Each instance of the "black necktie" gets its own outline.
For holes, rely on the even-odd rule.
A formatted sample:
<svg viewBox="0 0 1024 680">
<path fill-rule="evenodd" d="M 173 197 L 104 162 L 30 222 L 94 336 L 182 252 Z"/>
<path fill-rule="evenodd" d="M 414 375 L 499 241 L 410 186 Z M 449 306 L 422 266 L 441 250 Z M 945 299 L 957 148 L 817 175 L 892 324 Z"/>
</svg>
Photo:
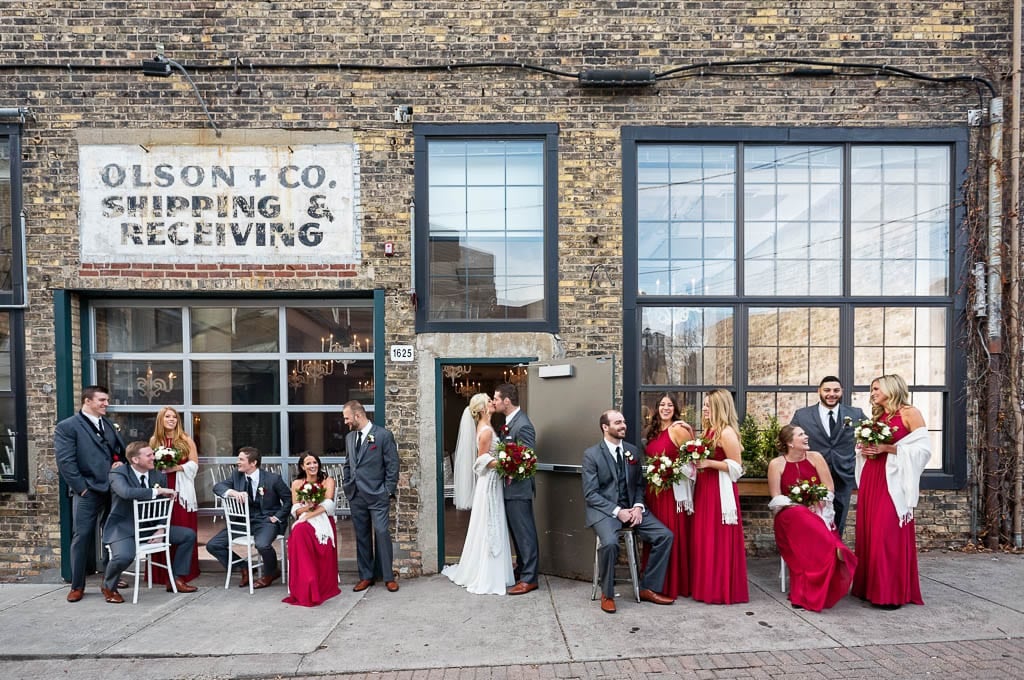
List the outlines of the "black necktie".
<svg viewBox="0 0 1024 680">
<path fill-rule="evenodd" d="M 830 437 L 834 435 L 836 422 L 834 412 L 835 411 L 829 410 L 828 415 L 829 429 L 829 433 Z"/>
<path fill-rule="evenodd" d="M 621 446 L 617 446 L 615 451 L 618 467 L 618 490 L 620 498 L 620 505 L 628 504 L 628 490 L 626 476 L 625 456 L 623 455 Z"/>
<path fill-rule="evenodd" d="M 361 448 L 363 435 L 362 431 L 357 432 L 357 437 L 355 450 L 357 451 Z"/>
<path fill-rule="evenodd" d="M 143 488 L 148 487 L 145 474 L 140 474 L 139 477 L 140 484 Z"/>
<path fill-rule="evenodd" d="M 250 501 L 254 500 L 252 481 L 251 477 L 247 475 L 245 478 L 245 489 L 248 497 Z"/>
<path fill-rule="evenodd" d="M 104 434 L 104 429 L 102 417 L 97 420 L 97 427 L 99 432 L 101 436 Z"/>
</svg>

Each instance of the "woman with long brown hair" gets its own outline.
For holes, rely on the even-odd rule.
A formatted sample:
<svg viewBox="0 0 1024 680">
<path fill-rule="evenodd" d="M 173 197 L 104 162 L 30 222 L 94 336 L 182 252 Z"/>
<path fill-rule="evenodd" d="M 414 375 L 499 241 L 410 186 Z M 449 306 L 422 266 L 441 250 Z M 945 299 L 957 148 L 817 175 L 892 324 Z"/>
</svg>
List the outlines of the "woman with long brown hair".
<svg viewBox="0 0 1024 680">
<path fill-rule="evenodd" d="M 198 453 L 195 441 L 184 431 L 181 416 L 173 407 L 165 406 L 158 412 L 153 432 L 148 445 L 155 450 L 162 448 L 174 450 L 179 461 L 172 466 L 161 468 L 167 477 L 169 487 L 178 491 L 177 499 L 173 507 L 171 523 L 198 532 L 198 506 L 195 488 L 195 480 L 198 473 Z M 199 576 L 198 540 L 193 552 L 189 573 L 178 577 L 187 582 Z M 154 570 L 153 579 L 154 583 L 166 583 L 167 572 L 163 570 Z M 172 554 L 176 549 L 172 547 Z"/>
</svg>

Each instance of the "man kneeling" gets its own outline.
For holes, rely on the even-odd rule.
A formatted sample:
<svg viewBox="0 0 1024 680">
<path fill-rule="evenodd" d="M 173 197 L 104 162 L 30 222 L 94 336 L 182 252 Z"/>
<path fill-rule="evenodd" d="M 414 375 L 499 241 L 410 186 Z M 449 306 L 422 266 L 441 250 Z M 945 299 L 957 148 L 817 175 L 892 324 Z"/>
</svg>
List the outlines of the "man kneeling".
<svg viewBox="0 0 1024 680">
<path fill-rule="evenodd" d="M 167 488 L 167 479 L 163 472 L 154 469 L 154 450 L 144 441 L 134 441 L 126 446 L 126 454 L 129 464 L 110 470 L 110 484 L 112 499 L 111 511 L 104 527 L 103 542 L 111 555 L 105 571 L 102 592 L 108 603 L 123 603 L 123 598 L 116 589 L 120 574 L 135 560 L 134 511 L 133 500 L 150 500 L 162 496 L 174 497 L 177 493 L 172 489 Z M 171 567 L 173 580 L 178 592 L 195 592 L 197 588 L 188 584 L 177 575 L 188 575 L 196 534 L 192 529 L 171 525 L 170 530 L 170 543 L 177 548 Z M 170 582 L 166 590 L 173 591 Z"/>
</svg>

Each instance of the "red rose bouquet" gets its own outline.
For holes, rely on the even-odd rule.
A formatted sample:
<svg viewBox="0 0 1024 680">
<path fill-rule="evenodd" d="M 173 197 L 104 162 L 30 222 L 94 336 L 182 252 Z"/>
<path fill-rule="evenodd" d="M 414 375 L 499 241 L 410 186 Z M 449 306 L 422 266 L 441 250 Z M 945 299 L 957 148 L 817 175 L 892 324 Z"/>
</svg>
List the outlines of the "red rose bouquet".
<svg viewBox="0 0 1024 680">
<path fill-rule="evenodd" d="M 516 481 L 532 478 L 536 473 L 537 458 L 533 449 L 514 442 L 498 442 L 496 459 L 497 463 L 496 470 L 502 476 Z"/>
<path fill-rule="evenodd" d="M 673 484 L 680 482 L 683 477 L 683 464 L 687 461 L 681 456 L 674 460 L 664 455 L 647 457 L 642 469 L 644 478 L 657 495 L 666 488 L 672 488 Z"/>
<path fill-rule="evenodd" d="M 710 447 L 700 437 L 687 441 L 679 447 L 679 458 L 685 462 L 695 462 L 709 458 L 713 453 Z"/>
<path fill-rule="evenodd" d="M 788 498 L 794 503 L 809 506 L 815 505 L 821 501 L 825 500 L 829 492 L 828 488 L 819 482 L 817 476 L 813 476 L 809 479 L 799 480 L 789 488 Z"/>
<path fill-rule="evenodd" d="M 868 418 L 859 422 L 855 427 L 854 434 L 856 441 L 862 444 L 890 444 L 895 431 L 898 430 L 898 426 L 891 427 L 887 424 L 880 421 Z"/>
<path fill-rule="evenodd" d="M 154 451 L 154 464 L 157 469 L 162 470 L 168 469 L 180 464 L 184 463 L 187 457 L 184 453 L 173 448 L 161 446 Z"/>
<path fill-rule="evenodd" d="M 302 502 L 310 502 L 315 504 L 319 504 L 325 499 L 326 493 L 326 489 L 321 483 L 305 482 L 297 489 L 296 494 L 297 499 Z"/>
</svg>

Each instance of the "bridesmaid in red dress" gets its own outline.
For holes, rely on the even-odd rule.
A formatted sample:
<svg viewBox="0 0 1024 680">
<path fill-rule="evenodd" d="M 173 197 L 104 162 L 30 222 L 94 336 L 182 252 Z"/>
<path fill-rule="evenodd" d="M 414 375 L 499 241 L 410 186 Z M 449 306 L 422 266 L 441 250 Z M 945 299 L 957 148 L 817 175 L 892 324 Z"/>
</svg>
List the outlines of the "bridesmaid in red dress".
<svg viewBox="0 0 1024 680">
<path fill-rule="evenodd" d="M 677 503 L 671 489 L 657 490 L 649 484 L 645 494 L 646 508 L 673 533 L 674 539 L 662 595 L 674 599 L 679 596 L 689 597 L 691 593 L 689 576 L 690 516 Z M 652 413 L 645 437 L 647 441 L 645 452 L 647 456 L 666 456 L 673 460 L 678 457 L 679 447 L 694 436 L 692 427 L 680 419 L 678 404 L 670 394 L 666 393 L 659 398 L 656 412 Z M 645 568 L 650 552 L 650 546 L 644 543 L 642 564 Z"/>
<path fill-rule="evenodd" d="M 920 588 L 913 511 L 918 499 L 920 476 L 930 458 L 929 438 L 921 411 L 909 404 L 909 390 L 903 378 L 897 375 L 884 375 L 871 382 L 872 418 L 889 425 L 893 432 L 891 444 L 863 444 L 858 447 L 856 473 L 859 490 L 858 495 L 855 546 L 858 562 L 852 593 L 882 609 L 896 609 L 906 603 L 923 604 Z"/>
<path fill-rule="evenodd" d="M 738 434 L 738 419 L 731 393 L 718 388 L 704 398 L 702 412 L 705 431 L 702 437 L 714 450 L 713 456 L 695 463 L 698 470 L 694 493 L 694 512 L 692 520 L 691 583 L 693 599 L 713 604 L 743 603 L 749 601 L 744 537 L 736 481 L 742 474 L 741 445 Z"/>
<path fill-rule="evenodd" d="M 807 506 L 796 503 L 788 504 L 788 490 L 799 482 L 815 478 L 834 494 L 834 484 L 827 463 L 821 454 L 809 450 L 809 438 L 801 427 L 787 425 L 780 429 L 776 448 L 783 454 L 770 462 L 767 471 L 768 488 L 773 500 L 772 505 L 775 510 L 774 529 L 777 547 L 790 572 L 790 587 L 789 598 L 793 607 L 817 611 L 832 607 L 849 592 L 857 562 L 853 552 L 839 539 L 834 522 L 834 513 L 827 513 L 828 525 L 822 516 Z M 831 509 L 831 501 L 821 503 Z"/>
<path fill-rule="evenodd" d="M 290 604 L 309 607 L 316 606 L 339 594 L 338 557 L 334 516 L 336 480 L 327 475 L 318 456 L 304 451 L 299 457 L 298 463 L 299 473 L 291 485 L 293 522 L 287 544 L 289 567 L 288 596 L 281 601 Z M 325 489 L 324 500 L 319 503 L 298 500 L 299 489 L 308 482 L 319 484 Z"/>
<path fill-rule="evenodd" d="M 180 415 L 173 407 L 162 407 L 157 416 L 153 434 L 149 441 L 149 446 L 155 450 L 160 447 L 172 448 L 186 455 L 187 459 L 180 464 L 164 470 L 170 488 L 176 489 L 179 493 L 172 510 L 172 525 L 188 528 L 198 533 L 198 509 L 194 481 L 198 472 L 198 454 L 195 442 L 188 434 L 184 432 Z M 198 540 L 193 551 L 190 569 L 188 574 L 179 577 L 186 582 L 193 580 L 200 574 L 198 556 Z M 157 569 L 153 574 L 153 583 L 167 584 L 167 571 Z M 172 558 L 177 548 L 172 547 Z"/>
</svg>

